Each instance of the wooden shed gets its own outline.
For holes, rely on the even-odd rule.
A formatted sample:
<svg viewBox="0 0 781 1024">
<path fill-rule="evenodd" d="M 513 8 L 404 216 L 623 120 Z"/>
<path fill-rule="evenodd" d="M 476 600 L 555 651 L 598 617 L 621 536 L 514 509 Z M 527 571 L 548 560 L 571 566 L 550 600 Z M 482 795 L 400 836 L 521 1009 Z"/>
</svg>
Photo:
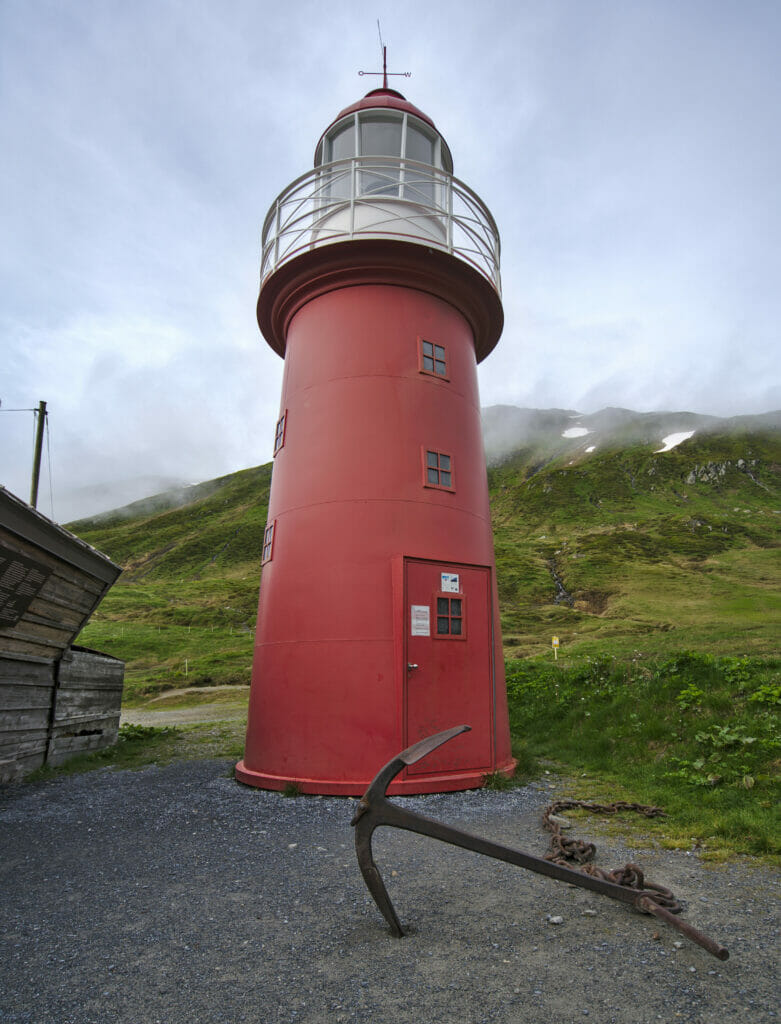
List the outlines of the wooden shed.
<svg viewBox="0 0 781 1024">
<path fill-rule="evenodd" d="M 73 645 L 74 640 L 122 570 L 107 557 L 0 486 L 0 782 L 7 781 L 48 763 L 60 764 L 73 754 L 100 749 L 117 741 L 124 671 L 124 663 L 110 656 Z"/>
</svg>

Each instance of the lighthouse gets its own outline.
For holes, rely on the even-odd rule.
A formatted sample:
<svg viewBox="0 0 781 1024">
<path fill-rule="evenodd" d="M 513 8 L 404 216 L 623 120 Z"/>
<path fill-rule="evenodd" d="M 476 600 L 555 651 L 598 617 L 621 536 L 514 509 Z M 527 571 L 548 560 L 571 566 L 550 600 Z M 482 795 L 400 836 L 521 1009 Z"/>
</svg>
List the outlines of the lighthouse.
<svg viewBox="0 0 781 1024">
<path fill-rule="evenodd" d="M 341 111 L 317 142 L 313 169 L 292 182 L 273 203 L 264 222 L 258 323 L 265 340 L 285 361 L 268 516 L 262 547 L 262 569 L 245 752 L 235 771 L 239 780 L 255 787 L 358 796 L 383 764 L 415 741 L 454 725 L 468 724 L 471 729 L 398 777 L 389 792 L 422 793 L 475 788 L 491 773 L 513 771 L 510 742 L 493 546 L 476 368 L 498 342 L 503 324 L 499 270 L 499 236 L 492 215 L 474 191 L 454 176 L 451 150 L 431 119 L 386 83 Z"/>
</svg>

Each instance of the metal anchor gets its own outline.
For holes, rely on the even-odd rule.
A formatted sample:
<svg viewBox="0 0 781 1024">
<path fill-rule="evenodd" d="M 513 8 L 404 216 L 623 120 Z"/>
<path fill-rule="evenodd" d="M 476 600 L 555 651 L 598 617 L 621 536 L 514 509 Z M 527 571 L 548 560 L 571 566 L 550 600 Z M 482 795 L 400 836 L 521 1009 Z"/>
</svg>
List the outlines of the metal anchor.
<svg viewBox="0 0 781 1024">
<path fill-rule="evenodd" d="M 423 835 L 515 865 L 563 882 L 591 890 L 628 904 L 639 910 L 662 919 L 719 959 L 726 960 L 729 956 L 728 950 L 655 902 L 653 889 L 634 889 L 595 877 L 471 834 L 393 804 L 386 795 L 387 787 L 403 768 L 416 763 L 443 744 L 471 728 L 463 724 L 422 740 L 403 751 L 380 770 L 363 795 L 351 822 L 355 830 L 355 841 L 358 863 L 366 885 L 394 935 L 401 938 L 404 932 L 373 858 L 371 842 L 374 830 L 380 826 L 395 827 Z"/>
</svg>

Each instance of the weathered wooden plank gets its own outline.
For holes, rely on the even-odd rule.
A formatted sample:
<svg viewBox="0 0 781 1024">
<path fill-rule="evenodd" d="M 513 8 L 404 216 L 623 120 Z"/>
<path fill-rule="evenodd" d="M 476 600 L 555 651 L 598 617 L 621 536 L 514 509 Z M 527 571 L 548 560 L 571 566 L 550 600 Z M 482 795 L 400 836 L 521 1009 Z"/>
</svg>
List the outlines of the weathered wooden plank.
<svg viewBox="0 0 781 1024">
<path fill-rule="evenodd" d="M 53 678 L 53 667 L 51 661 L 42 659 L 38 661 L 30 661 L 18 657 L 8 657 L 4 651 L 0 656 L 0 688 L 7 679 L 14 682 L 28 682 L 37 683 L 45 681 L 50 682 Z"/>
<path fill-rule="evenodd" d="M 5 734 L 32 729 L 47 729 L 49 720 L 49 706 L 41 708 L 16 708 L 0 709 L 0 734 Z"/>
<path fill-rule="evenodd" d="M 82 647 L 74 646 L 66 653 L 60 663 L 58 676 L 60 683 L 64 685 L 77 681 L 82 684 L 88 681 L 114 681 L 118 683 L 122 681 L 124 676 L 124 662 L 111 656 Z"/>
<path fill-rule="evenodd" d="M 123 689 L 123 681 L 109 680 L 91 682 L 87 680 L 80 682 L 69 683 L 65 686 L 61 686 L 60 689 L 62 693 L 72 692 L 76 693 L 83 692 L 96 695 L 95 699 L 99 699 L 99 694 L 110 694 L 121 693 Z"/>
<path fill-rule="evenodd" d="M 46 638 L 28 634 L 24 631 L 15 632 L 4 632 L 0 637 L 3 653 L 7 651 L 11 652 L 28 653 L 48 657 L 53 660 L 58 660 L 67 648 L 67 639 L 56 643 Z"/>
<path fill-rule="evenodd" d="M 91 677 L 82 672 L 65 678 L 61 677 L 60 685 L 63 689 L 76 690 L 103 690 L 112 691 L 123 687 L 123 674 L 118 675 L 105 673 Z"/>
<path fill-rule="evenodd" d="M 116 735 L 111 738 L 105 733 L 86 735 L 55 739 L 49 749 L 48 763 L 55 766 L 65 763 L 68 759 L 78 754 L 89 753 L 111 746 L 116 742 Z"/>
<path fill-rule="evenodd" d="M 0 686 L 0 711 L 15 709 L 51 707 L 52 683 L 48 685 L 35 685 L 3 682 Z"/>
<path fill-rule="evenodd" d="M 25 742 L 18 741 L 12 746 L 0 746 L 0 763 L 8 765 L 17 760 L 24 760 L 30 757 L 40 757 L 39 764 L 44 763 L 46 756 L 48 744 L 47 737 L 39 734 L 35 739 Z"/>
<path fill-rule="evenodd" d="M 70 646 L 73 632 L 69 629 L 58 626 L 52 627 L 33 622 L 26 615 L 13 627 L 3 629 L 3 637 L 13 637 L 39 643 L 45 643 L 55 648 L 63 650 Z"/>
<path fill-rule="evenodd" d="M 8 759 L 0 759 L 0 783 L 13 781 L 22 777 L 39 768 L 43 764 L 45 755 L 45 746 L 37 750 L 24 753 L 19 753 L 16 757 Z"/>
<path fill-rule="evenodd" d="M 2 643 L 2 653 L 4 657 L 10 655 L 16 654 L 29 655 L 46 659 L 53 660 L 61 655 L 61 648 L 54 648 L 48 645 L 27 641 L 4 635 L 0 639 Z"/>
<path fill-rule="evenodd" d="M 83 691 L 67 693 L 57 690 L 55 721 L 75 720 L 81 717 L 102 716 L 113 714 L 119 715 L 121 703 L 121 691 L 92 691 L 88 693 Z"/>
<path fill-rule="evenodd" d="M 65 580 L 56 575 L 52 575 L 46 582 L 39 593 L 39 597 L 54 603 L 62 603 L 84 614 L 89 614 L 98 601 L 100 594 Z"/>
<path fill-rule="evenodd" d="M 48 730 L 39 728 L 37 729 L 20 730 L 14 733 L 0 733 L 0 759 L 5 760 L 13 756 L 14 751 L 23 755 L 32 751 L 45 750 L 47 742 Z"/>
<path fill-rule="evenodd" d="M 79 610 L 64 602 L 56 602 L 43 598 L 40 594 L 31 603 L 28 610 L 29 616 L 51 624 L 57 624 L 70 627 L 74 630 L 79 630 L 83 621 L 83 613 Z"/>
<path fill-rule="evenodd" d="M 59 735 L 71 732 L 76 733 L 92 727 L 103 729 L 115 726 L 118 728 L 118 724 L 120 716 L 120 707 L 115 708 L 87 708 L 80 710 L 75 710 L 55 721 L 53 731 Z"/>
</svg>

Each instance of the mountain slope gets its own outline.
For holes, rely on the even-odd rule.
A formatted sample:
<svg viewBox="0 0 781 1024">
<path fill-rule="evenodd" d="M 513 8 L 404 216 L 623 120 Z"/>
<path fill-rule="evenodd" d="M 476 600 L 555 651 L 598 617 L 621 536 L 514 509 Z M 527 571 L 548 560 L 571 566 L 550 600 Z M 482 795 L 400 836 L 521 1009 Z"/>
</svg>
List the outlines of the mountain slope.
<svg viewBox="0 0 781 1024">
<path fill-rule="evenodd" d="M 699 434 L 662 453 L 649 444 L 604 443 L 596 452 L 572 451 L 552 453 L 541 468 L 538 446 L 520 450 L 489 471 L 500 596 L 506 642 L 527 653 L 542 652 L 554 631 L 582 654 L 607 641 L 613 654 L 650 642 L 658 649 L 705 644 L 714 650 L 757 652 L 777 648 L 779 615 L 777 549 L 781 503 L 781 435 L 776 431 L 748 432 L 738 429 L 730 433 Z"/>
<path fill-rule="evenodd" d="M 663 653 L 692 646 L 722 653 L 772 653 L 779 642 L 779 511 L 781 507 L 781 415 L 723 420 L 686 413 L 639 414 L 612 408 L 588 417 L 564 410 L 517 410 L 496 406 L 485 411 L 486 446 L 492 462 L 489 474 L 503 630 L 508 656 L 522 657 L 549 652 L 553 633 L 562 639 L 561 657 L 573 661 L 597 654 Z M 267 464 L 70 525 L 75 532 L 125 566 L 125 572 L 81 640 L 127 660 L 128 697 L 169 684 L 248 681 L 260 569 L 259 560 L 272 468 Z M 668 451 L 659 452 L 665 435 L 695 433 Z"/>
</svg>

